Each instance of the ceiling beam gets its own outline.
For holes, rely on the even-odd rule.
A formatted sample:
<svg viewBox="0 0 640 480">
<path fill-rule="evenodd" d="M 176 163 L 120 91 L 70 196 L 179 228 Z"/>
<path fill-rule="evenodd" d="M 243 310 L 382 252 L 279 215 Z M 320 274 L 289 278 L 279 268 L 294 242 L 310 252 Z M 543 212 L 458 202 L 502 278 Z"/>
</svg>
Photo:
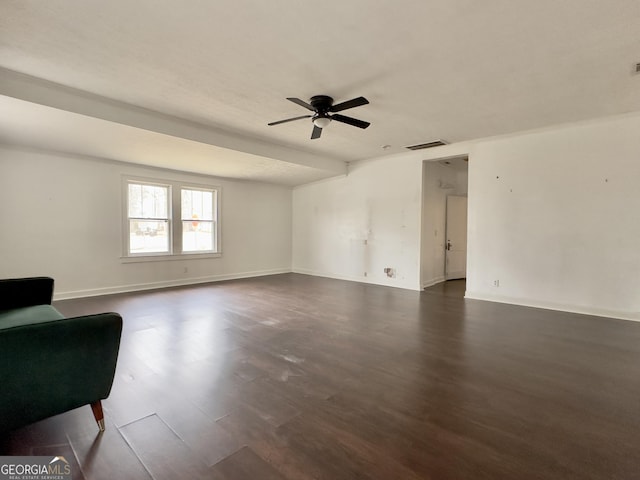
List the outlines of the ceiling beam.
<svg viewBox="0 0 640 480">
<path fill-rule="evenodd" d="M 29 102 L 47 106 L 116 123 L 232 150 L 247 153 L 320 170 L 339 175 L 347 173 L 346 163 L 343 159 L 331 158 L 249 137 L 233 132 L 183 119 L 83 91 L 0 67 L 0 94 Z"/>
</svg>

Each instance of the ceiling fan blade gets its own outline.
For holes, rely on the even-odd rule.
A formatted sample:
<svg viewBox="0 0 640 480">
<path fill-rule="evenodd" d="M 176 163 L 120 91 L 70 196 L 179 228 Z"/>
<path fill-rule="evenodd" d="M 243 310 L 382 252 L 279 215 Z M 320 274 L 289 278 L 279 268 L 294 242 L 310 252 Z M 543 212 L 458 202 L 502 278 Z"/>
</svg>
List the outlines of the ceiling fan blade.
<svg viewBox="0 0 640 480">
<path fill-rule="evenodd" d="M 305 116 L 300 116 L 287 119 L 269 123 L 268 126 L 271 126 L 280 124 L 297 120 L 305 118 L 309 118 L 313 116 L 311 115 L 303 115 Z"/>
<path fill-rule="evenodd" d="M 331 112 L 337 112 L 356 107 L 368 104 L 370 102 L 366 98 L 362 97 L 358 97 L 351 100 L 346 101 L 333 106 L 328 110 Z"/>
<path fill-rule="evenodd" d="M 309 104 L 300 99 L 296 98 L 287 98 L 287 100 L 288 100 L 307 109 L 311 111 L 315 111 L 315 109 Z"/>
<path fill-rule="evenodd" d="M 322 128 L 318 127 L 315 124 L 311 135 L 311 139 L 315 139 L 320 138 L 322 132 Z"/>
<path fill-rule="evenodd" d="M 367 128 L 371 123 L 357 119 L 339 114 L 331 115 L 331 119 L 336 121 L 354 126 L 363 129 Z"/>
</svg>

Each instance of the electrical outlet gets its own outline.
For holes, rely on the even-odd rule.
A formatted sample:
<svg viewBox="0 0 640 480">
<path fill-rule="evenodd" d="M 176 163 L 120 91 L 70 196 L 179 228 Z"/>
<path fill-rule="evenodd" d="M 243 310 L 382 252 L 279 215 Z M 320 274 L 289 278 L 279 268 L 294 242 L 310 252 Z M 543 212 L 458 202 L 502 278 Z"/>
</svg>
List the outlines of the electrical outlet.
<svg viewBox="0 0 640 480">
<path fill-rule="evenodd" d="M 184 267 L 183 273 L 188 273 L 188 267 Z"/>
<path fill-rule="evenodd" d="M 367 272 L 364 272 L 364 277 L 367 277 Z"/>
<path fill-rule="evenodd" d="M 493 283 L 494 287 L 498 287 L 500 286 L 500 282 L 499 279 L 497 279 L 493 281 Z"/>
</svg>

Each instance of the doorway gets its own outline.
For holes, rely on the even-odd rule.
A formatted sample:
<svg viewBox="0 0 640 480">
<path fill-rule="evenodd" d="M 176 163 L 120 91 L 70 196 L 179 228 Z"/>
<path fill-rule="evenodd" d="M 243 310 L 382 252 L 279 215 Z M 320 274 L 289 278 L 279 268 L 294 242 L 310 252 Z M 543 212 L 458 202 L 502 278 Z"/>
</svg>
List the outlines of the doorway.
<svg viewBox="0 0 640 480">
<path fill-rule="evenodd" d="M 468 156 L 461 156 L 423 162 L 421 244 L 420 277 L 422 289 L 453 279 L 464 279 L 466 275 L 466 251 L 468 171 Z"/>
<path fill-rule="evenodd" d="M 445 280 L 453 280 L 466 278 L 467 236 L 467 196 L 448 195 L 446 201 L 446 218 L 445 271 Z"/>
</svg>

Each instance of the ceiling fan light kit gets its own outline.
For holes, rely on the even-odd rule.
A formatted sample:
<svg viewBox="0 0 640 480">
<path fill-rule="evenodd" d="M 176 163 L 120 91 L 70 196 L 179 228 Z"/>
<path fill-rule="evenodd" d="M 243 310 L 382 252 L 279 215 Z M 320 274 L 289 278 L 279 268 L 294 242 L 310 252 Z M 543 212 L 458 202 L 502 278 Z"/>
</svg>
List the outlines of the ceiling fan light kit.
<svg viewBox="0 0 640 480">
<path fill-rule="evenodd" d="M 270 126 L 276 125 L 305 118 L 311 118 L 314 126 L 310 139 L 316 139 L 320 137 L 323 129 L 333 120 L 363 129 L 368 127 L 371 123 L 336 113 L 344 110 L 368 104 L 368 100 L 363 97 L 359 97 L 334 105 L 333 104 L 333 98 L 325 95 L 317 95 L 310 98 L 310 104 L 292 96 L 286 99 L 313 112 L 313 114 L 300 116 L 274 122 L 267 124 Z"/>
<path fill-rule="evenodd" d="M 330 117 L 322 116 L 318 116 L 314 118 L 313 119 L 313 124 L 318 127 L 320 128 L 324 128 L 329 125 L 330 121 L 331 123 L 331 119 Z"/>
</svg>

